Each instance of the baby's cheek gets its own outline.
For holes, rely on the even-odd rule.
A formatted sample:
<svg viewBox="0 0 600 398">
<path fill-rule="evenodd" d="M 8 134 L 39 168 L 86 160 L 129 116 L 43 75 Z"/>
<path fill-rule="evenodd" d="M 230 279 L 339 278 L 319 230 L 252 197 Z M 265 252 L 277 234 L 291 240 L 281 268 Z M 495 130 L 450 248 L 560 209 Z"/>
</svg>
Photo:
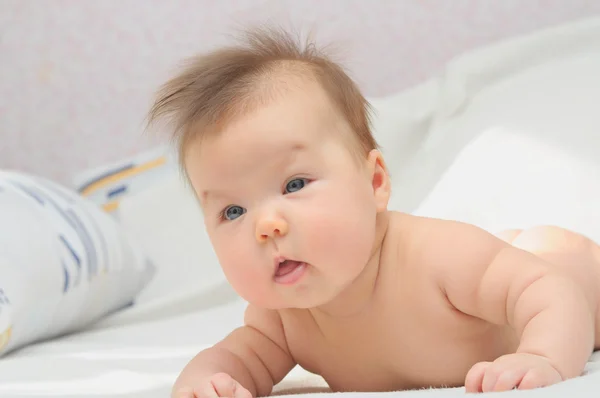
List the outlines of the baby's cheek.
<svg viewBox="0 0 600 398">
<path fill-rule="evenodd" d="M 352 201 L 345 197 L 331 197 L 335 203 L 322 203 L 313 207 L 315 211 L 305 215 L 304 221 L 309 223 L 308 246 L 317 252 L 335 262 L 364 260 L 363 258 L 370 253 L 375 231 L 374 225 L 375 221 L 374 213 L 358 203 Z"/>
<path fill-rule="evenodd" d="M 235 290 L 237 294 L 247 301 L 257 305 L 265 301 L 268 291 L 264 272 L 260 273 L 259 265 L 256 261 L 252 261 L 251 256 L 242 254 L 238 251 L 230 252 L 221 256 L 222 266 L 223 271 L 231 287 Z"/>
<path fill-rule="evenodd" d="M 257 283 L 255 276 L 251 273 L 247 271 L 242 268 L 234 267 L 234 268 L 227 270 L 227 278 L 234 289 L 242 296 L 247 299 L 246 296 L 251 295 L 252 292 Z"/>
</svg>

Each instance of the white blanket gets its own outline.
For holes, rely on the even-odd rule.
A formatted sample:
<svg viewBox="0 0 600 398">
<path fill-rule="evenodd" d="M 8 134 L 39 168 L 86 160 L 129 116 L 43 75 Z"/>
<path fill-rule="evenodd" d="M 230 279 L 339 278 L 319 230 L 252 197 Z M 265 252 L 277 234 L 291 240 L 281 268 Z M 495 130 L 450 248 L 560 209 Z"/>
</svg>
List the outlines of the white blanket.
<svg viewBox="0 0 600 398">
<path fill-rule="evenodd" d="M 211 253 L 206 249 L 201 267 L 196 270 L 187 264 L 184 273 L 177 269 L 178 262 L 192 253 L 180 250 L 190 243 L 179 239 L 176 226 L 163 225 L 171 236 L 150 237 L 151 229 L 141 227 L 156 209 L 137 203 L 138 215 L 127 220 L 162 268 L 157 283 L 147 291 L 138 305 L 104 320 L 88 331 L 26 348 L 0 361 L 0 398 L 53 396 L 76 397 L 164 398 L 169 396 L 170 386 L 185 363 L 200 349 L 215 342 L 241 322 L 244 305 L 224 284 Z M 600 20 L 591 20 L 543 32 L 474 52 L 452 62 L 442 75 L 410 91 L 389 98 L 372 101 L 380 114 L 375 124 L 379 141 L 383 144 L 394 183 L 393 208 L 407 210 L 416 209 L 461 147 L 473 138 L 461 135 L 469 107 L 495 89 L 505 93 L 512 80 L 527 71 L 532 76 L 548 76 L 547 80 L 535 80 L 516 98 L 524 104 L 519 115 L 523 122 L 531 112 L 538 119 L 541 112 L 533 112 L 538 102 L 526 102 L 527 94 L 549 90 L 556 82 L 549 70 L 556 70 L 561 79 L 588 80 L 588 88 L 599 84 Z M 585 101 L 577 103 L 577 93 L 550 94 L 563 102 L 560 111 L 544 112 L 543 117 L 566 135 L 579 130 L 588 131 L 600 103 L 600 89 L 586 91 Z M 523 392 L 514 391 L 500 394 L 483 394 L 482 397 L 591 397 L 600 392 L 600 359 L 597 355 L 588 366 L 589 374 L 548 388 Z M 384 393 L 339 393 L 340 398 L 395 397 L 418 398 L 444 398 L 464 395 L 464 388 Z M 285 393 L 298 386 L 323 386 L 322 380 L 299 371 L 291 374 L 276 390 Z M 600 153 L 596 133 L 587 146 L 587 152 Z M 447 146 L 433 145 L 445 133 L 455 137 Z M 486 128 L 482 120 L 486 115 L 480 111 L 476 122 L 469 129 Z M 568 216 L 569 208 L 556 208 Z M 318 395 L 304 391 L 306 397 Z M 176 247 L 168 247 L 171 241 Z"/>
</svg>

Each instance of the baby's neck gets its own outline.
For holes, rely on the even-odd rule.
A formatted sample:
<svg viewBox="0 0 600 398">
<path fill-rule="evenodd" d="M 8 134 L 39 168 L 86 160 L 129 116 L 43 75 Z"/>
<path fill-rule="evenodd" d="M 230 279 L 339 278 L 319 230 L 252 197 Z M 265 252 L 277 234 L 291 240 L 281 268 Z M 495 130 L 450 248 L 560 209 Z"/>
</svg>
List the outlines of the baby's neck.
<svg viewBox="0 0 600 398">
<path fill-rule="evenodd" d="M 382 248 L 387 234 L 389 222 L 389 212 L 383 212 L 378 215 L 376 222 L 376 234 L 372 252 L 369 260 L 360 274 L 349 286 L 331 301 L 325 304 L 311 310 L 314 315 L 324 315 L 328 317 L 349 317 L 360 314 L 368 308 L 375 292 L 378 280 Z"/>
</svg>

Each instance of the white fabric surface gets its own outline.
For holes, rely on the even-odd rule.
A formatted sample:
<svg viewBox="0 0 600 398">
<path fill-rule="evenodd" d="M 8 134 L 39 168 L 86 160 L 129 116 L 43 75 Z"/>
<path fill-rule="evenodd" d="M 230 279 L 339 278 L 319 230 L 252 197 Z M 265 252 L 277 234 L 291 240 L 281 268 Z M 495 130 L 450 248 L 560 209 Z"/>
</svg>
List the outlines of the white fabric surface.
<svg viewBox="0 0 600 398">
<path fill-rule="evenodd" d="M 154 269 L 148 258 L 132 238 L 125 234 L 120 226 L 91 202 L 79 197 L 76 193 L 44 179 L 17 172 L 0 170 L 0 291 L 2 298 L 0 308 L 0 355 L 36 341 L 79 330 L 110 313 L 129 305 L 152 277 Z"/>
<path fill-rule="evenodd" d="M 597 109 L 600 101 L 600 19 L 596 18 L 576 24 L 546 31 L 517 40 L 505 42 L 467 54 L 451 62 L 440 76 L 429 81 L 410 95 L 398 98 L 399 112 L 407 116 L 398 118 L 402 130 L 398 137 L 383 137 L 393 145 L 387 146 L 388 158 L 402 142 L 418 143 L 411 145 L 412 155 L 406 158 L 407 162 L 391 168 L 395 191 L 392 198 L 392 207 L 413 212 L 422 202 L 465 145 L 487 130 L 499 128 L 528 136 L 551 146 L 588 159 L 597 158 L 600 127 L 600 114 Z"/>
<path fill-rule="evenodd" d="M 432 204 L 419 210 L 460 215 L 459 194 L 448 211 L 433 188 L 467 143 L 488 129 L 500 127 L 541 136 L 545 142 L 560 136 L 570 138 L 558 147 L 592 158 L 599 152 L 598 115 L 599 91 L 600 20 L 590 20 L 497 45 L 468 54 L 452 62 L 440 76 L 414 89 L 390 98 L 372 101 L 383 117 L 375 120 L 377 137 L 383 146 L 394 182 L 391 208 L 414 212 L 423 202 Z M 27 348 L 0 362 L 0 396 L 10 398 L 55 395 L 65 397 L 167 397 L 172 382 L 183 365 L 201 348 L 214 342 L 240 323 L 244 305 L 227 289 L 202 229 L 201 214 L 186 211 L 193 208 L 191 198 L 172 180 L 152 194 L 124 200 L 122 212 L 125 227 L 136 233 L 159 267 L 157 279 L 137 306 L 107 319 L 88 332 Z M 541 390 L 481 395 L 485 397 L 589 397 L 600 391 L 600 357 L 589 365 L 590 374 Z M 445 398 L 465 395 L 462 388 L 386 393 L 339 393 L 342 398 L 393 397 Z M 304 379 L 305 374 L 300 373 L 287 379 L 302 385 L 317 385 L 319 378 Z M 578 203 L 567 203 L 552 209 L 568 218 Z M 438 195 L 453 191 L 438 187 Z M 160 192 L 171 192 L 170 196 L 156 196 Z M 456 190 L 469 185 L 463 180 Z"/>
<path fill-rule="evenodd" d="M 510 228 L 524 228 L 547 224 L 559 225 L 583 234 L 600 243 L 600 156 L 595 159 L 576 155 L 551 141 L 543 141 L 513 129 L 497 128 L 487 130 L 468 144 L 461 152 L 414 214 L 432 217 L 459 220 L 476 225 L 493 233 Z M 598 120 L 594 128 L 600 132 L 600 115 L 594 115 Z M 571 143 L 581 130 L 567 136 Z M 592 145 L 600 152 L 600 141 Z"/>
<path fill-rule="evenodd" d="M 203 311 L 161 320 L 130 324 L 123 327 L 89 331 L 32 347 L 19 351 L 8 360 L 0 361 L 0 397 L 11 398 L 58 396 L 66 398 L 83 397 L 162 398 L 169 397 L 170 387 L 179 371 L 191 357 L 201 349 L 215 342 L 241 323 L 241 317 L 246 304 L 240 300 L 233 300 L 228 303 Z M 588 366 L 593 373 L 547 389 L 557 394 L 551 397 L 564 397 L 567 391 L 571 398 L 592 396 L 589 389 L 600 389 L 600 355 Z M 375 394 L 359 393 L 333 394 L 341 398 L 435 397 L 444 398 L 464 395 L 464 389 L 458 389 L 413 391 Z M 324 388 L 324 382 L 319 378 L 297 368 L 275 391 L 284 395 L 298 388 Z M 540 392 L 530 392 L 524 395 L 530 398 L 544 396 Z M 317 397 L 316 393 L 304 393 L 302 397 Z M 497 396 L 485 394 L 481 397 L 490 398 Z M 510 398 L 519 395 L 510 393 Z"/>
</svg>

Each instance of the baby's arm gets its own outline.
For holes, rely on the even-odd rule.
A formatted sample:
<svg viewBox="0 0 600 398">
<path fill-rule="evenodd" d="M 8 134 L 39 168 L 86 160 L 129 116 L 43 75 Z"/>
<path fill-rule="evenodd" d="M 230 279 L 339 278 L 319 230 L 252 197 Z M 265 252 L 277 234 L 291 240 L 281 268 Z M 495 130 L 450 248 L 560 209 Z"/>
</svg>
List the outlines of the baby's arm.
<svg viewBox="0 0 600 398">
<path fill-rule="evenodd" d="M 226 384 L 236 384 L 249 391 L 252 397 L 267 396 L 271 393 L 273 386 L 282 380 L 295 364 L 293 359 L 288 350 L 281 320 L 277 312 L 262 310 L 249 306 L 245 314 L 245 325 L 235 330 L 214 346 L 202 351 L 188 363 L 178 378 L 173 388 L 173 397 L 194 397 L 247 396 L 242 394 L 235 395 L 221 385 Z M 226 390 L 219 393 L 219 389 Z"/>
<path fill-rule="evenodd" d="M 542 259 L 510 245 L 490 234 L 476 227 L 460 223 L 449 224 L 442 221 L 439 229 L 433 228 L 430 236 L 440 247 L 433 251 L 435 274 L 442 290 L 451 304 L 461 312 L 500 325 L 510 325 L 520 337 L 517 353 L 499 358 L 493 364 L 483 363 L 475 367 L 467 378 L 466 389 L 491 390 L 510 389 L 514 387 L 529 388 L 551 384 L 555 382 L 580 375 L 593 349 L 594 341 L 594 328 L 593 303 L 587 298 L 581 286 Z"/>
</svg>

